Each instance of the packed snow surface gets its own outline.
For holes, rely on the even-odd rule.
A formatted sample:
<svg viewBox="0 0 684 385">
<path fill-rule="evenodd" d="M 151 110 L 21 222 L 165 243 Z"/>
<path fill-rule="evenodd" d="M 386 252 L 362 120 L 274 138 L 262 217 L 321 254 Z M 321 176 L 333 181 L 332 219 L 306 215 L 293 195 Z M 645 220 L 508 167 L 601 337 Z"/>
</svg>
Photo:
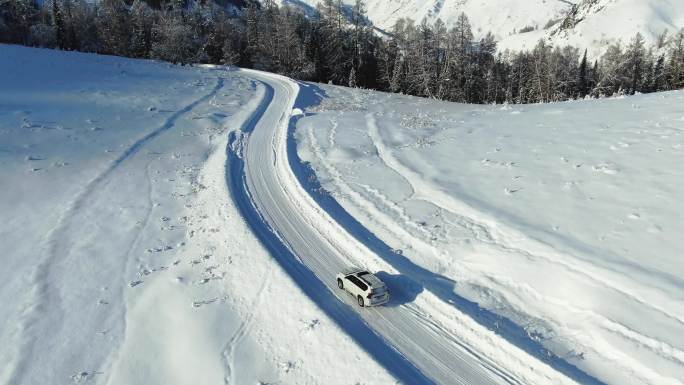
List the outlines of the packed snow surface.
<svg viewBox="0 0 684 385">
<path fill-rule="evenodd" d="M 263 97 L 265 89 L 240 73 L 222 68 L 181 67 L 155 62 L 0 45 L 0 248 L 2 255 L 0 274 L 0 384 L 309 384 L 392 383 L 396 380 L 330 318 L 297 286 L 256 239 L 233 203 L 226 184 L 226 149 L 228 133 L 241 128 Z"/>
<path fill-rule="evenodd" d="M 315 199 L 316 187 L 309 184 L 302 164 L 297 159 L 291 129 L 305 107 L 317 103 L 316 87 L 298 84 L 287 78 L 255 71 L 246 71 L 267 86 L 266 104 L 258 109 L 259 121 L 231 137 L 229 142 L 231 165 L 231 189 L 247 220 L 273 255 L 296 281 L 301 283 L 310 296 L 368 351 L 403 384 L 465 384 L 540 383 L 570 384 L 576 381 L 593 382 L 592 378 L 558 357 L 548 356 L 538 343 L 492 314 L 454 295 L 450 280 L 420 281 L 406 274 L 410 262 L 396 252 L 377 247 L 372 234 L 359 238 L 354 230 L 335 220 L 336 208 L 325 205 Z M 387 283 L 391 293 L 391 301 L 385 306 L 373 308 L 359 308 L 355 300 L 337 287 L 335 276 L 350 266 L 362 266 L 376 272 Z M 424 276 L 435 277 L 434 273 L 425 270 Z M 516 337 L 514 343 L 505 338 L 512 336 Z M 506 332 L 499 331 L 498 321 Z"/>
<path fill-rule="evenodd" d="M 324 97 L 320 106 L 306 110 L 307 116 L 299 120 L 295 134 L 299 157 L 311 166 L 324 195 L 340 204 L 344 211 L 360 222 L 349 226 L 363 226 L 417 266 L 401 273 L 428 288 L 436 278 L 456 281 L 455 292 L 522 326 L 529 336 L 599 381 L 613 384 L 684 384 L 684 245 L 682 241 L 684 202 L 684 92 L 680 91 L 630 97 L 539 105 L 493 106 L 461 105 L 404 96 L 326 86 L 309 86 Z"/>
<path fill-rule="evenodd" d="M 0 45 L 0 248 L 5 252 L 0 272 L 0 383 L 186 384 L 191 383 L 260 384 L 434 384 L 681 384 L 684 379 L 682 251 L 681 201 L 684 116 L 683 92 L 626 98 L 529 106 L 473 106 L 301 83 L 272 74 L 221 67 L 180 67 L 164 63 Z M 365 310 L 336 287 L 334 276 L 349 265 L 368 267 L 387 283 L 392 295 L 389 305 Z"/>
</svg>

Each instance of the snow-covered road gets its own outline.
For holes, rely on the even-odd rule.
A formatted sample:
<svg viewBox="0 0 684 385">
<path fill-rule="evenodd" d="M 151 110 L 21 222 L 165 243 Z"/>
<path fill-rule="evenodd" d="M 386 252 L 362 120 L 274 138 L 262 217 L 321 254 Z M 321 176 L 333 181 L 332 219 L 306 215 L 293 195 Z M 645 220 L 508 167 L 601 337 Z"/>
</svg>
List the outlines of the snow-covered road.
<svg viewBox="0 0 684 385">
<path fill-rule="evenodd" d="M 354 301 L 339 292 L 335 285 L 335 276 L 344 266 L 363 265 L 380 271 L 391 287 L 403 279 L 392 266 L 385 263 L 341 226 L 314 201 L 297 179 L 288 160 L 287 137 L 291 116 L 300 113 L 298 99 L 300 86 L 289 79 L 253 71 L 245 71 L 246 75 L 261 81 L 267 89 L 263 101 L 243 130 L 232 137 L 229 144 L 230 184 L 234 199 L 249 223 L 279 262 L 307 293 L 361 345 L 395 376 L 404 383 L 479 384 L 508 383 L 573 383 L 570 379 L 491 332 L 443 301 L 430 291 L 418 287 L 412 296 L 401 292 L 389 306 L 361 310 L 354 305 Z M 441 312 L 447 317 L 433 317 Z"/>
<path fill-rule="evenodd" d="M 386 233 L 364 223 L 362 215 L 339 206 L 325 185 L 325 173 L 311 170 L 298 156 L 294 129 L 334 126 L 343 121 L 329 115 L 307 116 L 318 103 L 354 103 L 360 100 L 356 89 L 342 99 L 325 95 L 325 88 L 255 71 L 241 71 L 219 67 L 178 67 L 163 63 L 0 45 L 0 194 L 0 249 L 5 252 L 0 270 L 0 384 L 69 383 L 125 384 L 252 383 L 315 384 L 437 384 L 601 384 L 592 371 L 549 353 L 522 325 L 457 294 L 464 281 L 435 265 L 425 264 L 406 245 L 386 241 Z M 393 298 L 386 307 L 361 309 L 336 287 L 334 278 L 339 269 L 355 264 L 376 272 L 389 285 Z M 333 130 L 327 140 L 344 140 L 344 126 L 382 136 L 383 119 L 377 119 L 377 132 L 362 119 L 340 124 L 339 138 Z M 401 219 L 386 221 L 398 229 L 414 225 Z M 380 189 L 377 197 L 392 193 L 392 186 Z M 377 182 L 391 181 L 388 175 L 378 175 Z M 49 62 L 52 72 L 40 71 Z M 539 303 L 528 299 L 526 307 Z"/>
<path fill-rule="evenodd" d="M 229 132 L 249 118 L 261 103 L 265 87 L 235 71 L 220 67 L 181 67 L 159 62 L 0 45 L 0 249 L 2 253 L 0 275 L 0 384 L 179 384 L 344 384 L 357 383 L 392 384 L 395 377 L 380 365 L 310 299 L 277 263 L 254 235 L 231 200 L 226 183 L 226 148 Z"/>
</svg>

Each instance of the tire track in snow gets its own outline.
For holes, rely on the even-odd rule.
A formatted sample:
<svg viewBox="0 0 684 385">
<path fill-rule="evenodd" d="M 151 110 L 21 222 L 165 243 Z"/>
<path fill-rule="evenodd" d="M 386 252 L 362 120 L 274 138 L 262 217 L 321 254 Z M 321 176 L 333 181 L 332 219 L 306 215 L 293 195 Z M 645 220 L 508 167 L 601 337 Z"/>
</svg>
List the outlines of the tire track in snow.
<svg viewBox="0 0 684 385">
<path fill-rule="evenodd" d="M 469 228 L 478 227 L 486 230 L 487 236 L 479 240 L 497 247 L 502 251 L 521 255 L 535 259 L 543 259 L 563 266 L 570 271 L 580 274 L 596 283 L 626 296 L 646 307 L 651 308 L 676 321 L 684 327 L 684 318 L 656 306 L 627 289 L 605 280 L 605 275 L 596 276 L 590 270 L 594 266 L 582 267 L 584 261 L 580 259 L 578 263 L 573 264 L 567 261 L 571 258 L 561 258 L 554 254 L 560 253 L 550 246 L 529 238 L 515 230 L 502 227 L 499 223 L 495 223 L 492 219 L 486 218 L 484 214 L 456 200 L 440 190 L 431 189 L 420 189 L 411 180 L 421 180 L 421 176 L 397 159 L 385 145 L 380 134 L 373 113 L 368 113 L 367 118 L 368 131 L 375 146 L 378 150 L 378 157 L 387 167 L 402 177 L 417 194 L 417 199 L 421 199 L 431 203 L 454 215 L 464 222 Z M 540 251 L 534 252 L 513 245 L 510 240 L 525 241 Z"/>
<path fill-rule="evenodd" d="M 92 197 L 97 196 L 98 191 L 116 171 L 135 155 L 147 144 L 165 132 L 174 127 L 177 120 L 215 95 L 224 85 L 224 78 L 218 77 L 215 85 L 210 92 L 175 112 L 165 120 L 163 124 L 136 141 L 127 148 L 102 171 L 89 181 L 60 217 L 55 227 L 48 233 L 45 244 L 46 254 L 36 267 L 32 276 L 32 285 L 24 311 L 24 315 L 18 338 L 21 348 L 6 376 L 14 383 L 21 383 L 21 379 L 30 362 L 38 339 L 35 335 L 42 319 L 41 315 L 51 311 L 59 320 L 63 319 L 62 314 L 67 310 L 61 308 L 62 299 L 56 288 L 49 287 L 49 277 L 54 264 L 68 256 L 72 242 L 68 242 L 69 230 L 76 215 L 85 209 Z M 57 325 L 48 325 L 49 328 Z"/>
<path fill-rule="evenodd" d="M 242 340 L 247 334 L 251 328 L 254 315 L 254 310 L 249 312 L 249 313 L 240 324 L 233 335 L 229 340 L 223 350 L 223 357 L 226 367 L 227 374 L 225 378 L 225 385 L 239 385 L 235 376 L 235 352 Z M 269 265 L 269 268 L 266 273 L 263 281 L 252 303 L 249 307 L 251 309 L 258 309 L 263 301 L 264 294 L 270 285 L 272 272 L 272 265 Z"/>
<path fill-rule="evenodd" d="M 378 150 L 378 156 L 385 165 L 403 178 L 411 187 L 414 192 L 418 192 L 416 199 L 422 199 L 456 216 L 459 220 L 458 225 L 471 230 L 478 240 L 495 248 L 504 253 L 517 255 L 534 260 L 542 260 L 559 265 L 571 272 L 585 277 L 592 282 L 617 294 L 629 298 L 643 307 L 664 315 L 684 327 L 684 320 L 677 315 L 651 303 L 629 289 L 621 287 L 611 282 L 601 278 L 606 275 L 595 276 L 593 272 L 581 267 L 584 261 L 575 263 L 567 262 L 573 259 L 565 257 L 550 246 L 529 238 L 513 229 L 509 229 L 497 224 L 495 229 L 491 219 L 478 220 L 477 218 L 485 215 L 456 201 L 450 196 L 434 189 L 422 190 L 414 184 L 412 180 L 420 180 L 420 175 L 396 158 L 384 144 L 373 114 L 369 113 L 366 117 L 369 135 Z M 658 341 L 650 336 L 640 335 L 639 343 L 645 347 L 654 345 L 651 341 Z M 536 251 L 531 251 L 514 245 L 511 240 L 519 243 L 523 241 L 528 245 L 533 246 Z M 602 323 L 615 323 L 615 322 L 595 313 L 591 313 Z M 675 358 L 683 353 L 677 349 L 669 358 Z M 585 311 L 575 308 L 566 302 L 565 306 L 579 312 Z M 635 340 L 636 336 L 630 334 L 630 339 Z M 426 199 L 429 197 L 436 197 L 439 199 Z M 663 354 L 661 349 L 657 354 Z M 475 231 L 476 228 L 484 231 Z M 425 244 L 428 248 L 433 246 Z"/>
<path fill-rule="evenodd" d="M 505 228 L 497 224 L 494 230 L 489 219 L 481 220 L 476 219 L 484 215 L 470 208 L 464 212 L 464 204 L 459 203 L 451 204 L 455 200 L 447 194 L 432 189 L 422 190 L 412 181 L 420 180 L 420 175 L 412 170 L 393 155 L 390 149 L 385 145 L 373 114 L 369 113 L 366 118 L 369 135 L 377 150 L 378 157 L 385 166 L 402 177 L 418 195 L 414 198 L 425 200 L 454 215 L 459 219 L 459 225 L 472 231 L 478 240 L 495 248 L 504 253 L 517 255 L 534 260 L 543 260 L 560 265 L 569 271 L 585 277 L 598 285 L 628 298 L 669 318 L 683 326 L 682 319 L 662 308 L 653 305 L 628 289 L 619 287 L 611 282 L 597 277 L 590 271 L 580 267 L 583 261 L 574 264 L 569 262 L 570 258 L 561 258 L 553 248 L 544 244 L 535 245 L 538 241 L 528 238 L 514 230 Z M 559 304 L 578 313 L 582 313 L 594 319 L 604 329 L 624 337 L 662 357 L 680 364 L 683 352 L 660 341 L 655 338 L 642 334 L 602 315 L 575 307 L 568 303 Z M 528 244 L 536 246 L 537 251 L 531 251 L 513 245 L 510 240 L 520 241 L 525 240 Z M 485 233 L 473 231 L 474 229 L 482 229 Z M 625 369 L 629 371 L 629 365 L 622 365 Z M 429 197 L 437 197 L 440 199 L 426 199 Z M 540 292 L 537 297 L 544 297 Z M 653 372 L 654 377 L 658 377 L 657 373 Z"/>
<path fill-rule="evenodd" d="M 227 148 L 226 181 L 236 206 L 257 237 L 272 255 L 276 261 L 290 276 L 295 284 L 310 298 L 343 330 L 363 349 L 395 377 L 407 384 L 436 384 L 429 378 L 400 352 L 368 326 L 367 322 L 345 304 L 339 301 L 331 291 L 293 251 L 289 242 L 281 237 L 271 226 L 258 207 L 249 190 L 246 176 L 244 155 L 245 139 L 255 128 L 273 102 L 275 91 L 271 85 L 260 81 L 266 89 L 266 94 L 261 104 L 244 124 L 240 133 L 231 133 Z M 259 72 L 245 71 L 247 74 Z"/>
<path fill-rule="evenodd" d="M 471 216 L 464 216 L 460 211 L 456 211 L 450 206 L 441 205 L 433 200 L 425 198 L 431 195 L 419 190 L 411 181 L 411 177 L 418 176 L 406 171 L 406 166 L 402 165 L 389 151 L 384 145 L 378 131 L 373 114 L 367 114 L 367 121 L 369 134 L 377 150 L 378 156 L 385 166 L 399 175 L 409 184 L 412 191 L 420 193 L 413 199 L 424 200 L 452 214 L 458 218 L 458 224 L 448 222 L 461 227 L 470 230 L 476 239 L 497 249 L 502 252 L 515 254 L 532 259 L 542 259 L 560 264 L 570 271 L 585 276 L 587 272 L 580 270 L 561 260 L 547 258 L 545 254 L 540 255 L 508 244 L 507 239 L 520 239 L 520 236 L 514 236 L 498 237 L 487 223 L 478 221 Z M 563 304 L 567 307 L 597 319 L 603 328 L 613 333 L 618 334 L 663 357 L 675 363 L 680 362 L 682 355 L 681 351 L 662 342 L 652 337 L 641 334 L 621 324 L 593 312 L 589 314 L 585 310 L 573 307 L 568 304 Z M 375 207 L 370 219 L 392 233 L 402 233 L 411 238 L 410 233 L 401 227 L 390 229 L 386 227 L 386 223 L 382 223 L 374 218 L 387 216 L 385 212 Z M 592 276 L 586 276 L 592 281 L 649 307 L 648 303 L 620 290 L 603 281 L 597 280 Z M 336 183 L 345 185 L 339 174 L 334 173 L 335 167 L 331 165 L 328 169 L 332 175 L 337 177 Z M 328 163 L 322 157 L 322 149 L 318 149 L 317 155 L 324 166 Z M 316 151 L 316 140 L 311 138 L 313 133 L 309 132 L 309 138 L 312 142 L 312 146 Z M 677 317 L 671 314 L 663 313 L 675 321 L 681 322 Z M 428 249 L 435 247 L 423 242 L 424 247 Z M 392 207 L 388 207 L 391 212 L 397 211 Z M 497 226 L 496 234 L 500 232 L 500 226 Z M 665 311 L 656 307 L 655 311 Z M 367 209 L 371 209 L 371 206 L 363 206 Z M 418 238 L 413 240 L 423 243 Z M 658 377 L 657 373 L 653 372 L 654 377 Z M 388 223 L 394 223 L 391 219 Z M 537 297 L 543 297 L 540 293 Z"/>
<path fill-rule="evenodd" d="M 303 190 L 339 225 L 358 241 L 362 243 L 405 277 L 409 277 L 421 286 L 432 293 L 444 303 L 466 314 L 481 326 L 493 332 L 536 359 L 548 365 L 556 371 L 578 382 L 586 384 L 603 384 L 600 380 L 588 374 L 542 346 L 540 342 L 533 339 L 524 328 L 510 320 L 481 307 L 476 303 L 456 294 L 454 290 L 456 282 L 450 279 L 423 268 L 390 247 L 348 213 L 334 198 L 322 192 L 313 170 L 302 162 L 297 153 L 294 135 L 294 125 L 292 123 L 288 137 L 289 166 Z"/>
<path fill-rule="evenodd" d="M 322 165 L 330 175 L 332 175 L 338 183 L 343 189 L 342 193 L 354 197 L 354 202 L 363 202 L 367 201 L 371 204 L 377 205 L 381 203 L 390 211 L 393 212 L 415 231 L 428 236 L 428 231 L 412 222 L 403 208 L 391 200 L 381 192 L 367 185 L 354 182 L 350 182 L 356 185 L 365 192 L 369 196 L 376 199 L 364 199 L 361 193 L 353 189 L 349 185 L 343 178 L 339 170 L 330 162 L 326 161 L 326 157 L 315 136 L 312 131 L 308 131 L 308 138 L 314 153 L 320 160 Z M 374 219 L 378 216 L 383 215 L 382 210 L 374 210 L 375 215 L 368 218 L 383 227 L 383 222 Z M 396 232 L 403 232 L 410 233 L 405 228 L 398 227 L 393 230 Z M 410 184 L 406 184 L 412 189 L 410 197 L 414 196 L 415 192 Z M 363 209 L 370 209 L 367 204 Z M 332 128 L 336 127 L 335 123 Z"/>
<path fill-rule="evenodd" d="M 129 271 L 131 260 L 131 253 L 139 244 L 143 234 L 148 226 L 150 222 L 153 204 L 153 190 L 150 173 L 150 164 L 148 163 L 145 172 L 148 187 L 146 196 L 147 198 L 147 207 L 144 220 L 143 220 L 139 231 L 125 254 L 125 264 L 124 271 Z M 128 302 L 125 300 L 122 301 L 122 313 L 120 317 L 123 337 L 121 341 L 125 341 L 128 324 L 127 316 L 128 310 Z M 111 368 L 121 359 L 120 347 L 123 342 L 121 342 L 112 354 L 112 359 L 107 362 L 108 366 Z M 102 384 L 109 384 L 111 380 L 111 371 L 103 369 L 104 374 Z M 125 286 L 122 286 L 119 291 L 121 297 L 123 299 Z"/>
<path fill-rule="evenodd" d="M 320 202 L 312 193 L 305 179 L 313 175 L 301 171 L 292 133 L 296 119 L 282 121 L 283 114 L 266 108 L 258 124 L 259 130 L 250 131 L 247 142 L 244 135 L 230 135 L 228 183 L 235 203 L 260 240 L 292 278 L 294 282 L 364 349 L 402 381 L 409 383 L 480 384 L 499 383 L 516 383 L 511 377 L 523 373 L 520 381 L 529 382 L 529 377 L 564 383 L 572 382 L 571 378 L 587 383 L 600 384 L 600 382 L 555 357 L 538 360 L 546 351 L 537 344 L 529 342 L 529 336 L 523 331 L 525 345 L 522 350 L 532 354 L 528 355 L 499 338 L 491 338 L 497 332 L 490 324 L 485 330 L 481 322 L 495 316 L 474 304 L 454 295 L 451 289 L 436 293 L 440 295 L 451 295 L 451 305 L 455 302 L 468 311 L 461 318 L 471 329 L 483 332 L 469 334 L 474 348 L 479 342 L 473 336 L 487 335 L 490 341 L 503 342 L 502 348 L 509 356 L 493 368 L 459 346 L 445 342 L 441 333 L 426 327 L 421 319 L 412 315 L 402 306 L 360 311 L 347 300 L 335 301 L 338 291 L 334 282 L 334 276 L 344 264 L 345 259 L 359 257 L 358 252 L 368 255 L 367 246 L 381 257 L 386 257 L 387 250 L 375 247 L 376 237 L 371 233 L 360 234 L 336 221 L 336 213 L 330 213 L 331 206 Z M 277 76 L 246 71 L 273 82 L 279 93 L 287 95 L 298 91 Z M 492 322 L 500 322 L 505 327 L 518 327 L 497 316 Z M 278 158 L 275 162 L 270 158 L 275 143 Z M 282 109 L 288 110 L 293 107 L 287 100 Z M 449 280 L 441 279 L 437 286 Z M 394 353 L 399 354 L 400 360 L 395 359 Z"/>
</svg>

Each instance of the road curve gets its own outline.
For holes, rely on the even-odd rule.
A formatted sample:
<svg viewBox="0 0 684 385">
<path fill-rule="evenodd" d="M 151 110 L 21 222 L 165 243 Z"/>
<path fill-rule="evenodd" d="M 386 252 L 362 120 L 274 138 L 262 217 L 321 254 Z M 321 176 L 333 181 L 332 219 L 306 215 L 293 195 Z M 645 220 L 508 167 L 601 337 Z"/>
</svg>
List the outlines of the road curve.
<svg viewBox="0 0 684 385">
<path fill-rule="evenodd" d="M 358 260 L 359 253 L 368 253 L 367 249 L 341 227 L 315 203 L 299 183 L 289 166 L 287 148 L 287 131 L 291 115 L 299 90 L 297 83 L 280 76 L 249 70 L 241 70 L 245 75 L 262 83 L 266 90 L 261 105 L 239 133 L 232 136 L 229 144 L 228 183 L 236 203 L 255 232 L 304 291 L 367 351 L 403 383 L 474 384 L 516 384 L 525 382 L 497 366 L 445 332 L 425 315 L 406 305 L 374 308 L 358 308 L 352 298 L 340 293 L 335 285 L 335 276 L 341 269 Z"/>
</svg>

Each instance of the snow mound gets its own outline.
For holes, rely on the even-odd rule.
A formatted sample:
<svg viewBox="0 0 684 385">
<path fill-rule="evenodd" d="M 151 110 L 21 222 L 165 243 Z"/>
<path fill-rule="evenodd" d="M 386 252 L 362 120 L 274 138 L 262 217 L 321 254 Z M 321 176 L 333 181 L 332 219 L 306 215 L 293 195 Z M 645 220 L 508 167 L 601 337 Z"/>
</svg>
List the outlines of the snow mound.
<svg viewBox="0 0 684 385">
<path fill-rule="evenodd" d="M 452 104 L 423 99 L 320 85 L 329 97 L 313 113 L 299 121 L 296 132 L 299 156 L 313 168 L 323 188 L 366 228 L 422 268 L 458 282 L 456 292 L 518 323 L 533 337 L 559 356 L 606 383 L 627 384 L 684 384 L 684 271 L 681 214 L 684 210 L 681 192 L 684 188 L 684 92 L 680 91 L 621 98 L 519 106 L 485 106 Z"/>
</svg>

